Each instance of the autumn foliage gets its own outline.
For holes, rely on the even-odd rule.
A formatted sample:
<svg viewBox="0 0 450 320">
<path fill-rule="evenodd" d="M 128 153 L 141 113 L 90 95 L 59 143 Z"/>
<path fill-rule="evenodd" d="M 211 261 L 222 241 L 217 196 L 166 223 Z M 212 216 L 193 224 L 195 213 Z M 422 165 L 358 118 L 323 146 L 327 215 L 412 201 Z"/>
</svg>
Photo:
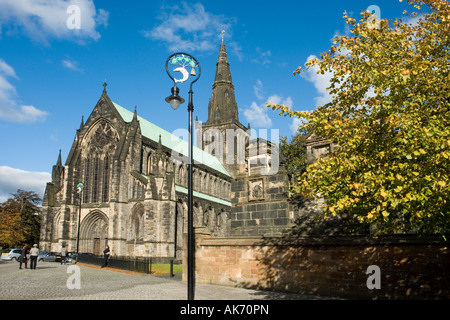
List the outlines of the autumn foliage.
<svg viewBox="0 0 450 320">
<path fill-rule="evenodd" d="M 350 27 L 352 35 L 335 37 L 333 46 L 318 59 L 311 60 L 306 63 L 305 69 L 316 68 L 321 73 L 330 72 L 333 76 L 328 89 L 333 101 L 308 112 L 293 111 L 283 105 L 267 104 L 282 114 L 306 119 L 307 124 L 301 129 L 329 139 L 339 146 L 336 151 L 308 166 L 293 187 L 293 192 L 312 198 L 322 197 L 327 201 L 322 216 L 349 215 L 352 222 L 371 227 L 373 233 L 411 232 L 444 234 L 449 231 L 450 209 L 450 4 L 447 0 L 410 1 L 413 13 L 405 12 L 405 19 L 381 20 L 375 25 L 369 12 L 363 11 L 359 22 L 344 13 L 344 18 Z M 303 68 L 299 67 L 293 74 L 304 72 Z"/>
<path fill-rule="evenodd" d="M 32 245 L 39 242 L 40 226 L 40 209 L 37 205 L 42 201 L 34 191 L 26 191 L 19 189 L 5 202 L 0 204 L 0 245 L 9 247 L 18 246 L 25 244 Z"/>
</svg>

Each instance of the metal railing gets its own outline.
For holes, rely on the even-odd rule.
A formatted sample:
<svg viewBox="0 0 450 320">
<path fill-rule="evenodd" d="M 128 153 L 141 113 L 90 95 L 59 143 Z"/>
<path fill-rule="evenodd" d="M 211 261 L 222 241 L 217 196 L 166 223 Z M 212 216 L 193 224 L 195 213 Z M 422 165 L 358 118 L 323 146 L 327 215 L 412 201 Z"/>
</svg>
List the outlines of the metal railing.
<svg viewBox="0 0 450 320">
<path fill-rule="evenodd" d="M 152 264 L 171 264 L 171 275 L 173 275 L 173 264 L 181 264 L 181 260 L 176 260 L 172 258 L 162 257 L 129 257 L 113 256 L 108 259 L 107 267 L 117 269 L 131 271 L 140 273 L 151 274 L 152 272 Z M 99 266 L 104 266 L 104 259 L 102 256 L 86 255 L 81 254 L 76 261 L 83 263 Z"/>
</svg>

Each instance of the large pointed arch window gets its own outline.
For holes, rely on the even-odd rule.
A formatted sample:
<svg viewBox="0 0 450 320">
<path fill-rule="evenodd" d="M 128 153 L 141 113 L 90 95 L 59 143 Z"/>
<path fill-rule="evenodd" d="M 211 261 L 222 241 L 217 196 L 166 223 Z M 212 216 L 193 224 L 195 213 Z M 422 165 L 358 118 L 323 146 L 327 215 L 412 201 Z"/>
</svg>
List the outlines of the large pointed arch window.
<svg viewBox="0 0 450 320">
<path fill-rule="evenodd" d="M 119 140 L 117 132 L 110 122 L 101 119 L 93 124 L 91 128 L 86 134 L 82 142 L 82 153 L 81 157 L 83 160 L 83 182 L 85 186 L 83 192 L 83 203 L 102 203 L 110 201 L 111 181 L 111 176 L 113 168 L 113 155 Z"/>
<path fill-rule="evenodd" d="M 111 169 L 111 165 L 110 156 L 106 155 L 103 161 L 98 155 L 94 155 L 96 156 L 85 158 L 84 165 L 84 179 L 83 202 L 86 203 L 109 202 L 109 198 Z"/>
</svg>

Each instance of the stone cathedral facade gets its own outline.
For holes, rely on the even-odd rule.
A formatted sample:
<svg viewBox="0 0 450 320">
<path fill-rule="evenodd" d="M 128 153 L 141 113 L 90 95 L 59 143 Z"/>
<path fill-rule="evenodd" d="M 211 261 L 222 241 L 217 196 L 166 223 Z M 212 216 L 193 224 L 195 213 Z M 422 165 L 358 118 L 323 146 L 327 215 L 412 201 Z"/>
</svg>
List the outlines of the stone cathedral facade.
<svg viewBox="0 0 450 320">
<path fill-rule="evenodd" d="M 186 143 L 163 129 L 137 115 L 136 107 L 133 112 L 112 101 L 107 93 L 105 83 L 105 89 L 87 120 L 82 120 L 64 166 L 60 154 L 52 171 L 52 181 L 47 184 L 43 202 L 40 248 L 49 251 L 59 251 L 63 244 L 71 251 L 75 251 L 79 231 L 79 251 L 100 254 L 107 243 L 115 256 L 181 257 L 183 245 L 183 235 L 187 230 L 187 165 L 183 160 Z M 240 123 L 232 78 L 225 45 L 222 41 L 216 66 L 216 73 L 208 108 L 208 120 L 203 123 L 196 121 L 197 134 L 200 138 L 194 150 L 193 184 L 194 188 L 194 227 L 206 227 L 213 237 L 258 236 L 279 234 L 291 226 L 299 216 L 312 213 L 306 206 L 288 201 L 289 178 L 283 170 L 282 162 L 277 163 L 277 170 L 269 170 L 278 158 L 275 145 L 263 139 L 249 140 L 250 124 L 246 127 Z M 331 148 L 325 141 L 319 144 L 315 139 L 311 150 Z M 76 186 L 83 182 L 83 191 L 78 194 Z"/>
</svg>

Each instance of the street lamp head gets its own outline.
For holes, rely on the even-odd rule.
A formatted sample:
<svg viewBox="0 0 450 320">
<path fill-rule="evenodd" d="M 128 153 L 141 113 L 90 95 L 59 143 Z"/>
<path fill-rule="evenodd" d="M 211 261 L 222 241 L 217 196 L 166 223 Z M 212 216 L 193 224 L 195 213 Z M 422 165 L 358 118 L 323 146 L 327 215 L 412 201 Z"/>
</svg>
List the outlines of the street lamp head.
<svg viewBox="0 0 450 320">
<path fill-rule="evenodd" d="M 169 103 L 171 107 L 175 110 L 183 103 L 186 101 L 181 97 L 178 95 L 179 91 L 175 84 L 173 88 L 172 86 L 171 93 L 173 93 L 164 100 Z"/>
<path fill-rule="evenodd" d="M 177 87 L 177 83 L 183 83 L 187 81 L 191 76 L 195 78 L 190 82 L 190 89 L 189 93 L 191 102 L 192 86 L 199 78 L 201 74 L 201 69 L 200 65 L 195 58 L 188 54 L 184 53 L 174 53 L 167 59 L 166 64 L 166 71 L 168 75 L 174 82 L 174 86 L 172 89 L 172 95 L 164 99 L 170 104 L 173 109 L 177 109 L 180 104 L 184 103 L 184 99 L 178 96 L 179 89 Z M 180 78 L 175 78 L 169 71 L 169 65 L 176 66 L 172 71 L 174 72 L 178 72 L 183 76 Z M 185 68 L 191 68 L 190 74 Z M 196 72 L 195 68 L 198 68 L 198 73 Z"/>
</svg>

